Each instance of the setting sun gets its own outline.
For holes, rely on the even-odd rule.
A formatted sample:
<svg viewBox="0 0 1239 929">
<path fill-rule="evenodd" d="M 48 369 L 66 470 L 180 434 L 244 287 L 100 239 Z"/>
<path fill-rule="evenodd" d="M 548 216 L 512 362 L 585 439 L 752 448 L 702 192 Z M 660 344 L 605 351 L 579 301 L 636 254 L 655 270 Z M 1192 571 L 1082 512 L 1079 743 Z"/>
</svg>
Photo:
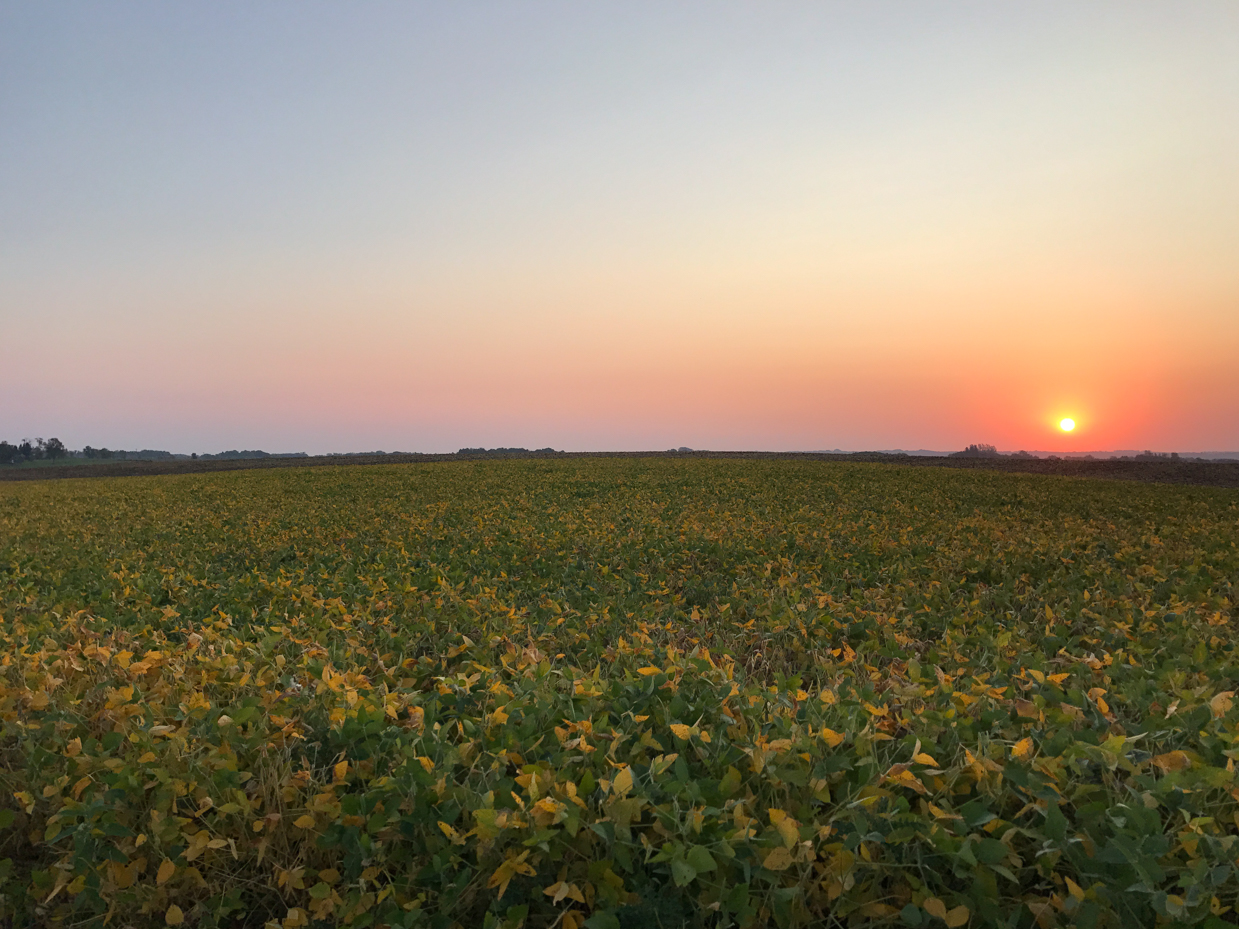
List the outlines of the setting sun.
<svg viewBox="0 0 1239 929">
<path fill-rule="evenodd" d="M 1065 418 L 1060 421 L 1059 426 L 1062 431 L 1067 432 L 1073 431 L 1076 425 L 1074 420 L 1070 418 Z"/>
</svg>

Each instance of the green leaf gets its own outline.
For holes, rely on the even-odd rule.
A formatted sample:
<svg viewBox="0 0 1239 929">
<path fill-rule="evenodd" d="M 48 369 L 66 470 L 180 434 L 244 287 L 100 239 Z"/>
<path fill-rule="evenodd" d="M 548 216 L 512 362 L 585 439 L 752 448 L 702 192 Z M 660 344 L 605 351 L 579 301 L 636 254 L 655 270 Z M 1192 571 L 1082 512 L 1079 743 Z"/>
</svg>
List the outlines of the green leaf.
<svg viewBox="0 0 1239 929">
<path fill-rule="evenodd" d="M 693 846 L 689 848 L 686 857 L 687 863 L 698 873 L 708 872 L 716 869 L 716 862 L 707 849 L 701 846 Z"/>
<path fill-rule="evenodd" d="M 585 920 L 584 925 L 587 929 L 621 929 L 621 925 L 618 919 L 614 914 L 604 911 L 595 912 L 595 913 Z"/>
<path fill-rule="evenodd" d="M 671 868 L 673 879 L 676 885 L 682 887 L 687 885 L 693 881 L 697 875 L 696 869 L 684 859 L 680 858 L 674 858 L 671 863 Z"/>
<path fill-rule="evenodd" d="M 1050 802 L 1047 808 L 1045 826 L 1046 835 L 1056 841 L 1062 841 L 1066 838 L 1067 822 L 1056 802 Z"/>
<path fill-rule="evenodd" d="M 737 913 L 742 912 L 747 909 L 749 903 L 750 891 L 748 882 L 738 884 L 732 888 L 727 897 L 727 905 L 730 912 Z"/>
<path fill-rule="evenodd" d="M 1008 848 L 1004 843 L 992 838 L 985 838 L 978 843 L 974 853 L 977 860 L 984 864 L 996 864 L 1004 859 L 1008 853 Z"/>
</svg>

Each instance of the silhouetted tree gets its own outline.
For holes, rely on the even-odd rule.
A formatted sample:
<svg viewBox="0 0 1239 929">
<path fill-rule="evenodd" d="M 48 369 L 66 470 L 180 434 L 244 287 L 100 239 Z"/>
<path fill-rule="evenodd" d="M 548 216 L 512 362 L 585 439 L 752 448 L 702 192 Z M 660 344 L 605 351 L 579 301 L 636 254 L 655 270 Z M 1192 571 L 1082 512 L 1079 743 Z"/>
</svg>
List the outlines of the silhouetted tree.
<svg viewBox="0 0 1239 929">
<path fill-rule="evenodd" d="M 67 450 L 63 442 L 58 438 L 53 437 L 45 442 L 43 446 L 44 456 L 51 460 L 55 461 L 67 454 Z"/>
<path fill-rule="evenodd" d="M 967 447 L 965 450 L 951 453 L 949 457 L 984 457 L 988 458 L 993 457 L 1001 457 L 994 446 L 987 444 L 974 444 Z"/>
</svg>

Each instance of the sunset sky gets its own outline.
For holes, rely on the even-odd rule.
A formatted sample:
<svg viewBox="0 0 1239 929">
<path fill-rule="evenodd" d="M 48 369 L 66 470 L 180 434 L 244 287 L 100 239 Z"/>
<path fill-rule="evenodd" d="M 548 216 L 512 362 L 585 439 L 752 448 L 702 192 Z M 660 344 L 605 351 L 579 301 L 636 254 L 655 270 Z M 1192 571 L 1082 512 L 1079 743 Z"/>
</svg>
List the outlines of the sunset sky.
<svg viewBox="0 0 1239 929">
<path fill-rule="evenodd" d="M 57 435 L 73 448 L 449 451 L 467 445 L 608 449 L 961 448 L 1239 450 L 1239 3 L 523 3 L 0 3 L 0 439 Z M 1055 426 L 1066 415 L 1079 424 L 1069 436 Z"/>
</svg>

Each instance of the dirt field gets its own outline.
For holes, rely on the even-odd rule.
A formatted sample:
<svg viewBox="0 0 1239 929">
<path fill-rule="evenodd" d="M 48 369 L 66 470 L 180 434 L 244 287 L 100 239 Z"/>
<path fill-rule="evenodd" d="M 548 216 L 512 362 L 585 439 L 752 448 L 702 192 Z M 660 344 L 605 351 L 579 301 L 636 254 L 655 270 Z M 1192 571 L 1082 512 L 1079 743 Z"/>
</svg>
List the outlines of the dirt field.
<svg viewBox="0 0 1239 929">
<path fill-rule="evenodd" d="M 403 454 L 192 461 L 110 461 L 68 467 L 16 468 L 0 467 L 0 480 L 32 480 L 200 473 L 247 469 L 291 468 L 507 458 L 668 457 L 825 460 L 878 462 L 905 466 L 988 470 L 1161 483 L 1227 487 L 1239 487 L 1239 462 L 1084 460 L 1077 459 L 957 458 L 860 453 L 850 454 L 698 451 L 692 452 L 493 453 L 481 454 Z"/>
</svg>

